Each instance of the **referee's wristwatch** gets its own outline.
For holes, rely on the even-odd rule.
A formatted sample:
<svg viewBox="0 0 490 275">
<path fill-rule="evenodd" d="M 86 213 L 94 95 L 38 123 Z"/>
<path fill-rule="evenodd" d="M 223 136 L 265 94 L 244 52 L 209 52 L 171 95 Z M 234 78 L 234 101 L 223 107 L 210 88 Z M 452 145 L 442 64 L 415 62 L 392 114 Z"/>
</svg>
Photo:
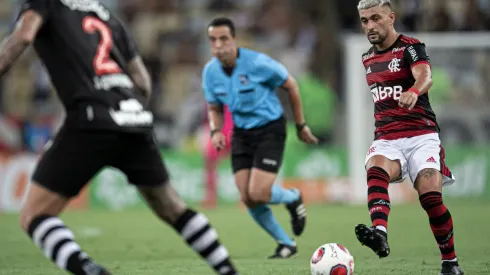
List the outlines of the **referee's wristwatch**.
<svg viewBox="0 0 490 275">
<path fill-rule="evenodd" d="M 306 122 L 302 122 L 304 123 L 296 123 L 296 127 L 297 133 L 299 133 L 307 126 Z"/>
<path fill-rule="evenodd" d="M 211 138 L 215 135 L 214 134 L 221 131 L 221 129 L 214 129 L 210 131 L 210 136 Z"/>
</svg>

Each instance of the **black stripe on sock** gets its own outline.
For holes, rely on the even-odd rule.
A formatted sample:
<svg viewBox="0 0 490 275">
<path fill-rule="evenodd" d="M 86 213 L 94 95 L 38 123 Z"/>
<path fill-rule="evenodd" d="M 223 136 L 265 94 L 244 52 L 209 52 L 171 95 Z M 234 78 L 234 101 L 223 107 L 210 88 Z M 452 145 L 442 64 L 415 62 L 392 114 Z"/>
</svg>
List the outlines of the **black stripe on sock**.
<svg viewBox="0 0 490 275">
<path fill-rule="evenodd" d="M 428 192 L 423 194 L 419 196 L 419 200 L 422 201 L 426 198 L 429 197 L 433 196 L 436 197 L 442 197 L 442 193 L 435 191 L 430 191 L 432 192 Z"/>
<path fill-rule="evenodd" d="M 449 211 L 450 210 L 446 210 L 446 212 L 442 215 L 437 217 L 431 218 L 429 218 L 430 224 L 437 226 L 442 225 L 446 223 L 451 219 L 451 215 Z"/>
<path fill-rule="evenodd" d="M 376 175 L 381 176 L 381 178 L 384 182 L 387 178 L 389 181 L 390 177 L 389 174 L 383 168 L 375 166 L 369 168 L 367 172 L 368 179 L 370 175 Z"/>
<path fill-rule="evenodd" d="M 194 243 L 197 240 L 209 230 L 211 229 L 210 225 L 208 224 L 203 227 L 203 228 L 198 231 L 187 240 L 186 241 L 190 244 Z"/>
<path fill-rule="evenodd" d="M 52 255 L 49 255 L 50 258 L 55 262 L 56 262 L 59 250 L 60 250 L 62 246 L 68 243 L 73 242 L 73 240 L 71 239 L 62 239 L 55 245 L 52 251 Z"/>
<path fill-rule="evenodd" d="M 54 231 L 62 228 L 66 228 L 66 226 L 62 225 L 58 225 L 60 226 L 55 226 L 51 228 L 46 232 L 44 236 L 41 237 L 41 242 L 40 240 L 41 246 L 44 246 L 44 243 L 47 237 Z"/>
<path fill-rule="evenodd" d="M 220 247 L 220 244 L 218 240 L 215 240 L 212 244 L 205 249 L 203 251 L 199 252 L 202 257 L 206 258 L 213 252 Z"/>
<path fill-rule="evenodd" d="M 422 202 L 421 205 L 424 210 L 429 210 L 435 207 L 439 206 L 443 204 L 443 201 L 441 200 L 437 200 L 435 199 L 431 201 L 429 200 L 427 200 Z"/>
<path fill-rule="evenodd" d="M 453 230 L 451 227 L 451 229 L 447 234 L 439 236 L 435 236 L 436 240 L 439 244 L 443 244 L 449 242 L 449 241 L 453 236 L 454 232 L 453 234 Z"/>
<path fill-rule="evenodd" d="M 194 211 L 190 209 L 187 209 L 177 220 L 173 225 L 174 229 L 175 228 L 180 234 L 184 228 L 187 224 L 193 217 L 197 215 L 198 214 Z"/>
<path fill-rule="evenodd" d="M 446 248 L 440 249 L 442 255 L 443 254 L 449 254 L 454 252 L 455 250 L 454 246 L 451 246 Z"/>
<path fill-rule="evenodd" d="M 377 186 L 372 186 L 368 188 L 368 194 L 376 193 L 389 194 L 388 191 L 388 189 L 386 188 L 381 187 Z"/>
<path fill-rule="evenodd" d="M 371 220 L 377 220 L 379 219 L 387 221 L 388 219 L 388 215 L 384 214 L 386 213 L 380 212 L 373 212 L 371 215 Z"/>
<path fill-rule="evenodd" d="M 28 234 L 32 240 L 33 234 L 35 230 L 41 223 L 47 219 L 52 217 L 53 216 L 45 215 L 40 215 L 36 217 L 30 222 L 28 229 Z"/>
</svg>

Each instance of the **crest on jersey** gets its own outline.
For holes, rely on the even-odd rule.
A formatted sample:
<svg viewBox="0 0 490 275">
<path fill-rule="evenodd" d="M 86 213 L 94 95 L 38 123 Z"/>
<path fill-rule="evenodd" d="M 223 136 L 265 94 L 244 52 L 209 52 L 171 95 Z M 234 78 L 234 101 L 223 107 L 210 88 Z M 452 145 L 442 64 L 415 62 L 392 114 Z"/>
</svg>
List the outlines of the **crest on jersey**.
<svg viewBox="0 0 490 275">
<path fill-rule="evenodd" d="M 322 259 L 325 254 L 325 249 L 324 247 L 320 247 L 322 248 L 318 249 L 314 256 L 311 260 L 312 264 L 316 264 L 317 263 Z"/>
<path fill-rule="evenodd" d="M 248 80 L 247 76 L 245 75 L 240 75 L 239 78 L 241 84 L 243 85 L 247 85 L 249 81 Z"/>
<path fill-rule="evenodd" d="M 393 58 L 389 64 L 388 67 L 391 73 L 392 72 L 399 72 L 401 70 L 400 67 L 400 63 L 401 59 L 397 58 Z"/>
</svg>

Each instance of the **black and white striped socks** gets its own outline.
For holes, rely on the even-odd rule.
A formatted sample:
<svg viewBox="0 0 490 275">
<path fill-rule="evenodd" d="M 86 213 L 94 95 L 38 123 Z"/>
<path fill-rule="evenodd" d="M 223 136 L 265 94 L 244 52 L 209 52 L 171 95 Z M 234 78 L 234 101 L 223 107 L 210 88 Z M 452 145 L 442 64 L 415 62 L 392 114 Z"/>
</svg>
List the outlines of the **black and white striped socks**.
<svg viewBox="0 0 490 275">
<path fill-rule="evenodd" d="M 29 225 L 28 233 L 35 245 L 42 250 L 45 256 L 56 264 L 59 268 L 70 272 L 76 275 L 97 275 L 110 274 L 98 266 L 95 265 L 81 249 L 79 245 L 74 240 L 74 235 L 71 230 L 67 228 L 59 218 L 51 216 L 37 216 Z"/>
<path fill-rule="evenodd" d="M 228 251 L 219 241 L 217 231 L 211 227 L 207 218 L 203 214 L 194 212 L 193 210 L 187 209 L 174 225 L 174 227 L 195 252 L 199 253 L 216 272 L 221 275 L 234 275 L 238 274 L 230 259 Z"/>
</svg>

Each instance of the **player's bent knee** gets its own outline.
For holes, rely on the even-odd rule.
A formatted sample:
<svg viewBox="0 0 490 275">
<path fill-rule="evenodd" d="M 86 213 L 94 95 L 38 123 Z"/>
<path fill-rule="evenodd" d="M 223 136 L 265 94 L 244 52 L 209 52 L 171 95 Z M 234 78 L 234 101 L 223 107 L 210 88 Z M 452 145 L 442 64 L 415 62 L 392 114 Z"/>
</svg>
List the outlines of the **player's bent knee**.
<svg viewBox="0 0 490 275">
<path fill-rule="evenodd" d="M 425 168 L 420 171 L 417 176 L 415 183 L 415 189 L 418 191 L 419 195 L 434 191 L 438 192 L 442 192 L 442 175 L 439 170 L 432 168 Z"/>
<path fill-rule="evenodd" d="M 268 203 L 270 200 L 270 189 L 271 189 L 269 185 L 264 184 L 263 186 L 255 185 L 251 185 L 249 189 L 248 196 L 250 200 L 251 201 L 256 204 L 259 203 Z"/>
</svg>

